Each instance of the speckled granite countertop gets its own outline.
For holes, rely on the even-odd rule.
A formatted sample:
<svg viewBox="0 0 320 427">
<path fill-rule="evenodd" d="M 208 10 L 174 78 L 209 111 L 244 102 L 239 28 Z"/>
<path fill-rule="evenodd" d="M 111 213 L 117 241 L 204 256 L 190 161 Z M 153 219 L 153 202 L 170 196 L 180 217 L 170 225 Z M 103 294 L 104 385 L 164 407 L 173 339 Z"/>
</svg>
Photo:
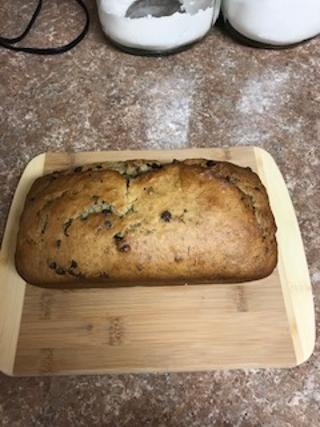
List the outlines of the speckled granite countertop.
<svg viewBox="0 0 320 427">
<path fill-rule="evenodd" d="M 297 212 L 303 235 L 314 289 L 318 330 L 320 326 L 320 260 L 320 39 L 292 50 L 282 51 L 261 51 L 241 46 L 217 29 L 205 41 L 192 49 L 176 56 L 158 59 L 134 57 L 119 52 L 107 44 L 97 22 L 93 1 L 90 7 L 93 21 L 89 36 L 71 53 L 55 57 L 37 57 L 0 51 L 0 187 L 2 196 L 0 202 L 0 229 L 2 234 L 11 199 L 22 170 L 31 158 L 46 150 L 90 150 L 227 146 L 254 144 L 265 148 L 274 156 L 286 178 Z M 318 339 L 315 352 L 311 359 L 301 367 L 287 370 L 243 370 L 188 374 L 103 376 L 14 379 L 0 375 L 0 424 L 11 426 L 153 426 L 237 426 L 241 427 L 266 426 L 320 426 L 320 347 Z M 72 1 L 46 1 L 39 24 L 28 41 L 28 45 L 55 41 L 64 42 L 78 31 L 82 17 Z M 0 5 L 0 27 L 3 34 L 16 34 L 37 2 L 21 0 Z"/>
</svg>

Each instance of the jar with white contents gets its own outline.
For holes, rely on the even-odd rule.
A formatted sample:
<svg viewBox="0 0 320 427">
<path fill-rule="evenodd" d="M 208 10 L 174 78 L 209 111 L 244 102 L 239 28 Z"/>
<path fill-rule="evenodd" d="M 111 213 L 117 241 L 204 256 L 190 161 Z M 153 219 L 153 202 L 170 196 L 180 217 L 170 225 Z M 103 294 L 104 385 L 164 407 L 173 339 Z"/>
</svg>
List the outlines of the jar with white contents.
<svg viewBox="0 0 320 427">
<path fill-rule="evenodd" d="M 208 32 L 216 20 L 219 14 L 221 0 L 97 0 L 99 16 L 105 34 L 116 44 L 121 48 L 132 53 L 143 54 L 164 54 L 179 51 L 202 39 Z"/>
</svg>

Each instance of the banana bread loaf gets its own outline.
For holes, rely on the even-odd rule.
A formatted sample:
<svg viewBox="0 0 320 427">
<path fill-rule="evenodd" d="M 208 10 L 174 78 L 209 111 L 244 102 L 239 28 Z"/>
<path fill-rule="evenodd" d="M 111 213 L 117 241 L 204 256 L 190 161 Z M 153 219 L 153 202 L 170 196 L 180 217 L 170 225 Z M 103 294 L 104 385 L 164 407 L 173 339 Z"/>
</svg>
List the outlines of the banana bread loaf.
<svg viewBox="0 0 320 427">
<path fill-rule="evenodd" d="M 39 285 L 77 286 L 90 285 L 116 286 L 123 284 L 193 283 L 210 282 L 239 282 L 263 278 L 272 272 L 277 262 L 276 226 L 269 204 L 267 193 L 258 176 L 248 168 L 244 168 L 225 162 L 198 159 L 163 163 L 156 161 L 138 160 L 114 163 L 110 162 L 77 167 L 72 170 L 52 173 L 36 180 L 27 197 L 18 234 L 16 256 L 16 267 L 21 276 L 29 283 Z"/>
</svg>

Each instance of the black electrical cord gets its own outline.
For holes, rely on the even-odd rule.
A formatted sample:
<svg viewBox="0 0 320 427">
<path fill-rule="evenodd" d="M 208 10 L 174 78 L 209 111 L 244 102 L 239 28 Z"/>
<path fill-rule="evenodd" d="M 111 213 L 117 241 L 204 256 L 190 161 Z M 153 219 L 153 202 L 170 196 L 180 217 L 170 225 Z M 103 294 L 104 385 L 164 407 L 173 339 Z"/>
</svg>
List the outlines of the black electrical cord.
<svg viewBox="0 0 320 427">
<path fill-rule="evenodd" d="M 77 45 L 86 35 L 88 31 L 89 27 L 90 19 L 88 10 L 86 6 L 82 0 L 74 0 L 79 4 L 83 10 L 85 14 L 86 20 L 84 27 L 80 34 L 73 40 L 69 43 L 63 46 L 48 48 L 26 47 L 19 47 L 14 45 L 24 39 L 30 31 L 38 16 L 41 10 L 42 4 L 42 0 L 39 0 L 36 9 L 31 18 L 26 28 L 22 34 L 14 38 L 10 38 L 0 37 L 0 47 L 19 52 L 23 52 L 31 54 L 46 55 L 54 55 L 63 53 L 71 49 Z"/>
</svg>

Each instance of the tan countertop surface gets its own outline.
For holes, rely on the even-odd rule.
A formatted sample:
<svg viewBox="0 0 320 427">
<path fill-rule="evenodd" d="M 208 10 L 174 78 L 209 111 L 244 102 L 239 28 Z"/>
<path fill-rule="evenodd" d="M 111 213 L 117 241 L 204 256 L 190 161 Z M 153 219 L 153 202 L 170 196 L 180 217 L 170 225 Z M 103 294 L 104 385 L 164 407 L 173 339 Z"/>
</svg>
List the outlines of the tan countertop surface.
<svg viewBox="0 0 320 427">
<path fill-rule="evenodd" d="M 242 46 L 218 29 L 214 30 L 205 41 L 184 53 L 166 58 L 142 58 L 121 53 L 107 43 L 98 25 L 94 2 L 87 1 L 93 19 L 89 35 L 76 49 L 62 56 L 50 57 L 31 56 L 0 50 L 0 229 L 2 234 L 11 199 L 20 175 L 29 160 L 43 151 L 173 148 L 255 145 L 265 148 L 274 156 L 284 175 L 295 205 L 304 240 L 314 290 L 318 331 L 320 327 L 319 309 L 320 300 L 320 38 L 291 50 L 277 51 L 258 50 Z M 158 375 L 128 375 L 13 379 L 0 374 L 0 425 L 16 426 L 185 426 L 247 427 L 270 426 L 320 426 L 320 347 L 318 339 L 314 355 L 301 367 L 284 370 L 244 370 Z M 46 2 L 39 23 L 28 40 L 28 45 L 47 45 L 54 42 L 67 42 L 81 27 L 82 16 L 73 2 L 52 0 Z M 0 4 L 0 27 L 3 35 L 17 35 L 35 6 L 34 0 L 21 1 Z"/>
</svg>

